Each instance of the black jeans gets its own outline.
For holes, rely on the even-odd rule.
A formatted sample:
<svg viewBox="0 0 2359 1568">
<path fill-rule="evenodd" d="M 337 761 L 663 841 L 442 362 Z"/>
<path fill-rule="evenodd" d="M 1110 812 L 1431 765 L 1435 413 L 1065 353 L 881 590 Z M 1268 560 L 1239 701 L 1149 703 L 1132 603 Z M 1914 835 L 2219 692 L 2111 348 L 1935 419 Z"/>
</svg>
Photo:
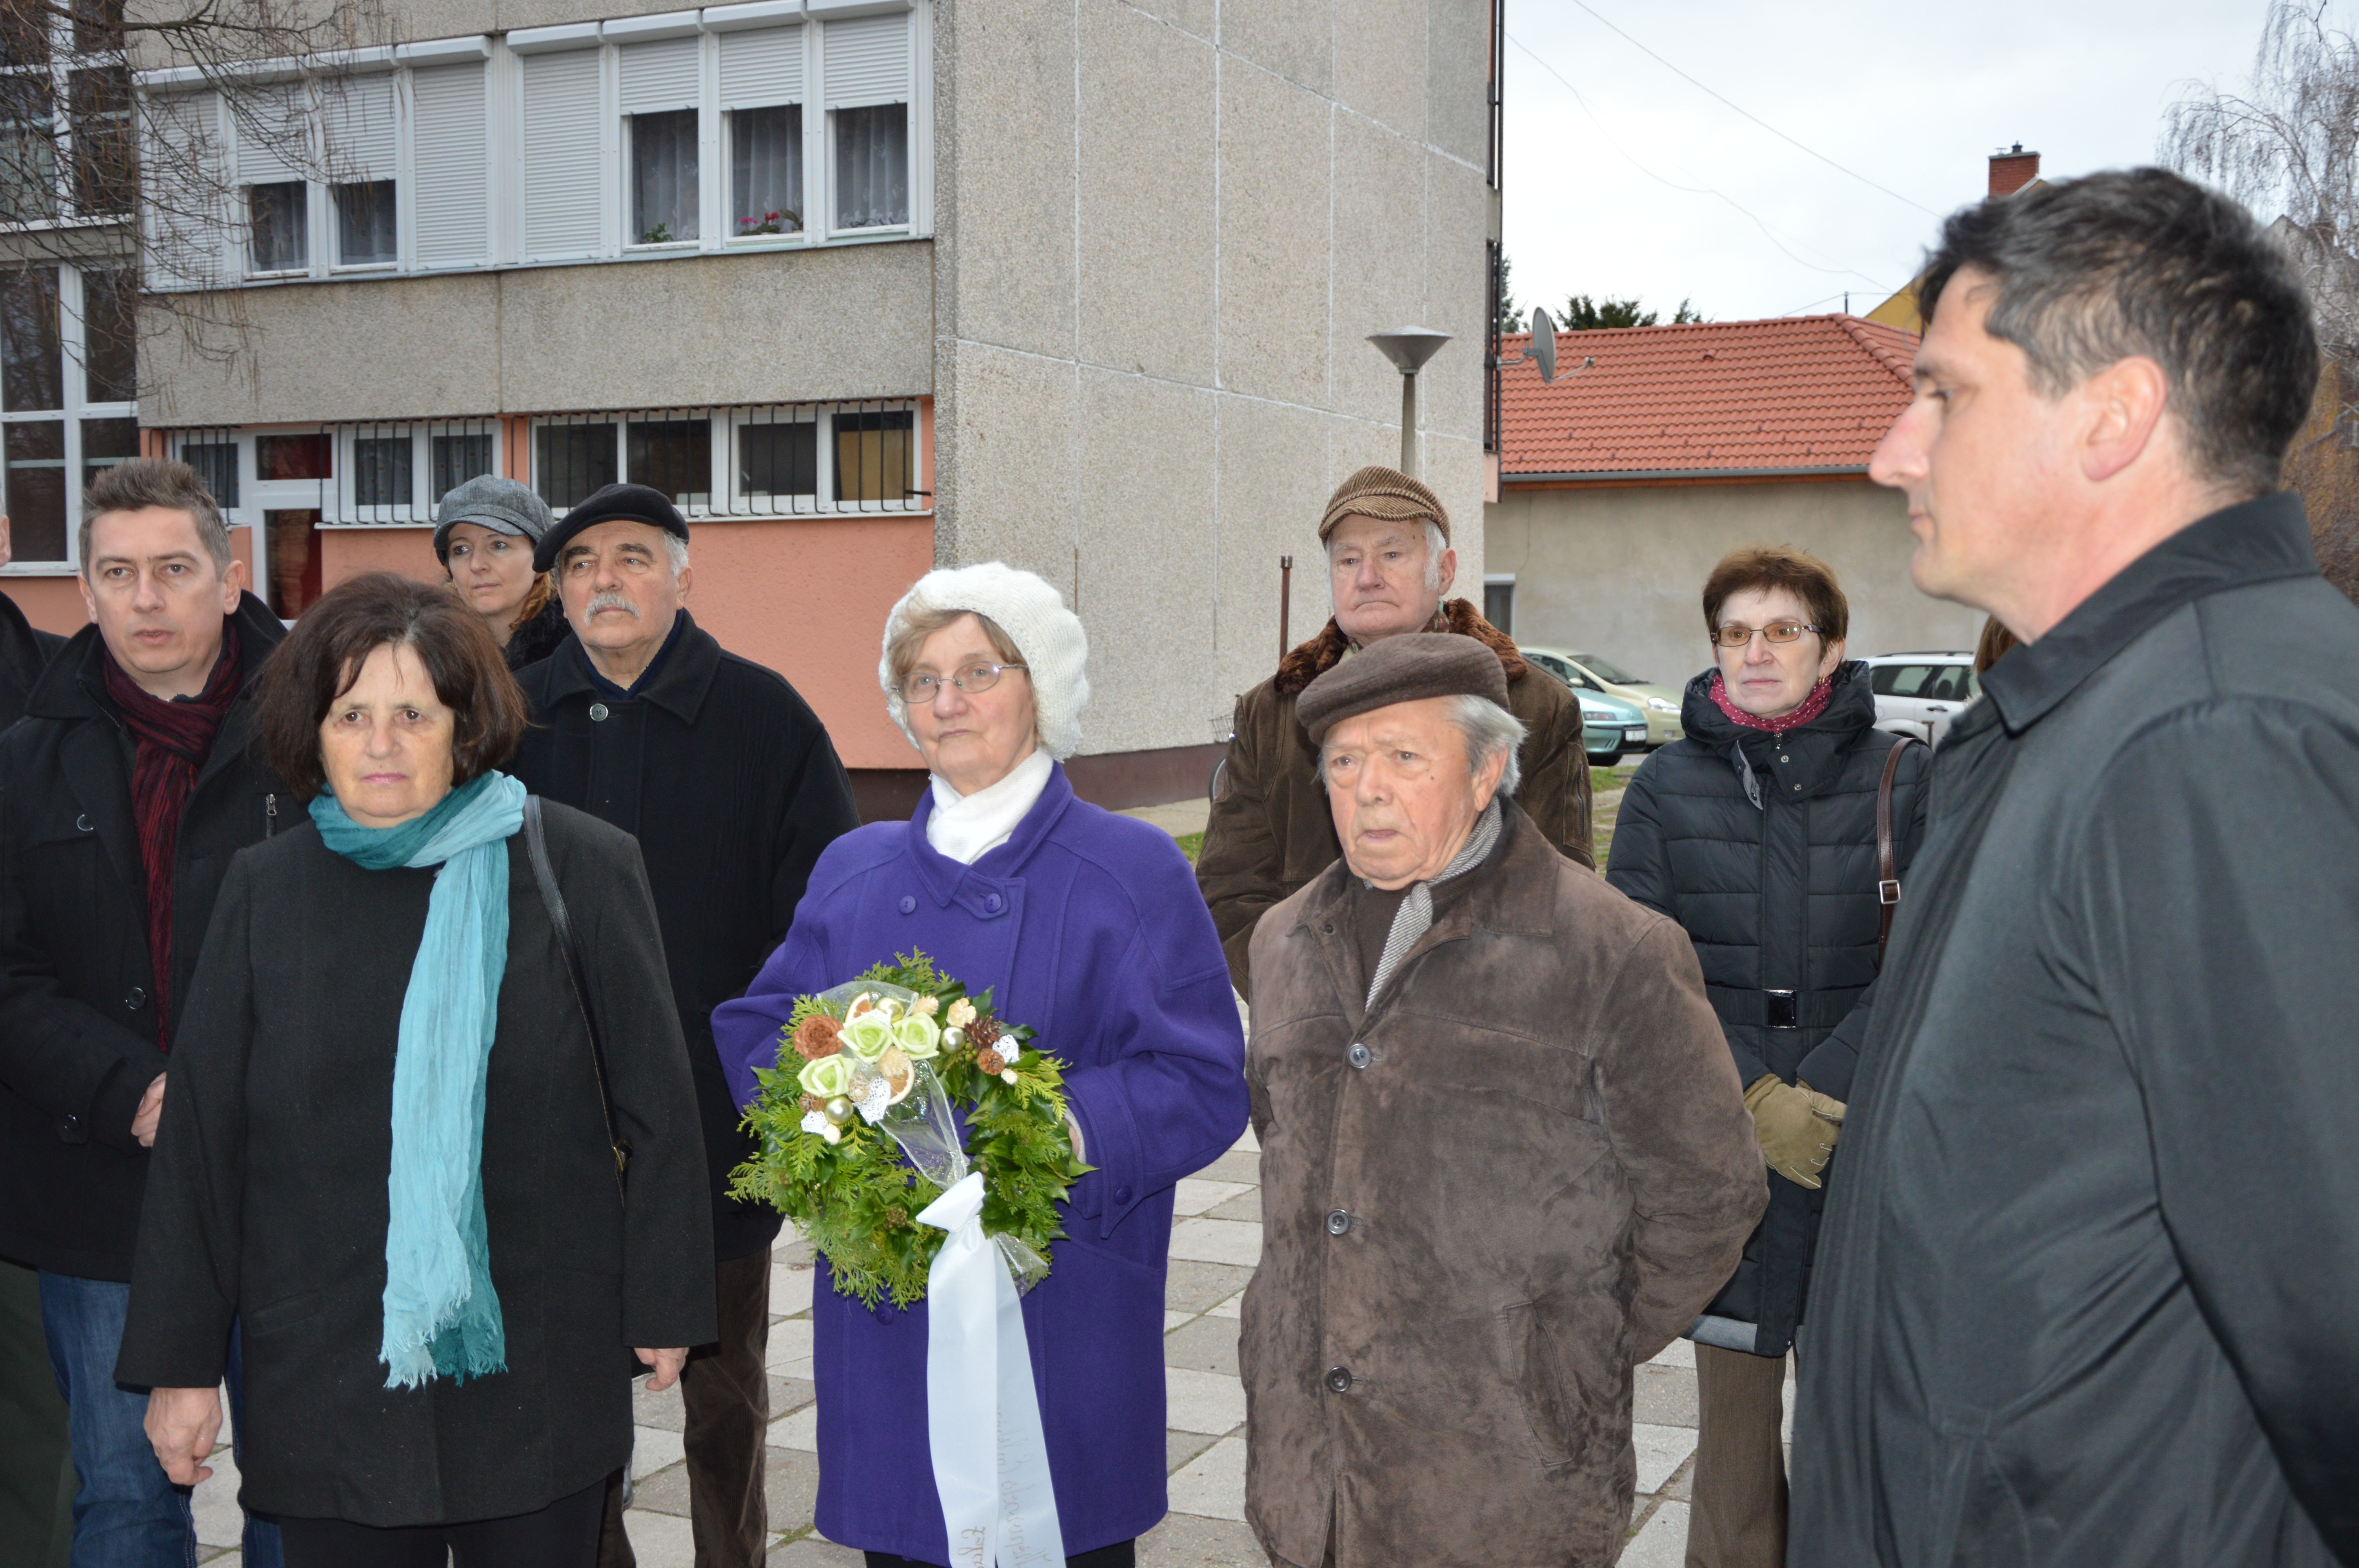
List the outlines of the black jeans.
<svg viewBox="0 0 2359 1568">
<path fill-rule="evenodd" d="M 534 1513 L 451 1525 L 375 1528 L 342 1519 L 285 1518 L 280 1520 L 288 1568 L 441 1568 L 454 1556 L 456 1568 L 590 1568 L 595 1563 L 606 1482 L 603 1479 Z"/>
<path fill-rule="evenodd" d="M 1066 1559 L 1068 1568 L 1136 1568 L 1136 1541 L 1125 1541 Z M 864 1555 L 866 1568 L 940 1568 L 919 1561 L 886 1553 L 868 1552 Z"/>
</svg>

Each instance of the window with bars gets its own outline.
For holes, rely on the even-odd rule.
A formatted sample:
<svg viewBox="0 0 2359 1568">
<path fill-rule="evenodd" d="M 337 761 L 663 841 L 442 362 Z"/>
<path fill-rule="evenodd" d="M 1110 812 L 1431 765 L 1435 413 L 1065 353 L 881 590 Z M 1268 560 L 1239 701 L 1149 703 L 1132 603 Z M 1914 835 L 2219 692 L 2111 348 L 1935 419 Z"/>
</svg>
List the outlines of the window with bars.
<svg viewBox="0 0 2359 1568">
<path fill-rule="evenodd" d="M 33 266 L 0 269 L 0 511 L 10 517 L 15 571 L 53 571 L 74 564 L 73 520 L 78 514 L 82 489 L 100 469 L 138 454 L 140 438 L 136 419 L 133 290 L 127 275 L 109 270 Z"/>
<path fill-rule="evenodd" d="M 908 399 L 874 402 L 644 410 L 552 417 L 534 422 L 532 482 L 553 509 L 577 504 L 601 485 L 618 481 L 647 484 L 663 492 L 686 514 L 756 516 L 925 510 L 931 503 L 920 476 L 922 427 L 918 405 Z"/>
</svg>

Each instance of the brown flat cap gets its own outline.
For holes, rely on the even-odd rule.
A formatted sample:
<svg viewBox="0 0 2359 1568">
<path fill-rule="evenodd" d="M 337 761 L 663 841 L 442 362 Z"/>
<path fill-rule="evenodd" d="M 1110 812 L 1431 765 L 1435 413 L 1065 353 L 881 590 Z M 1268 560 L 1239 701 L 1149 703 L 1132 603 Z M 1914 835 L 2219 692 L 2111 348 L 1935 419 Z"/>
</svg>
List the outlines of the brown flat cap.
<svg viewBox="0 0 2359 1568">
<path fill-rule="evenodd" d="M 1350 475 L 1334 492 L 1320 524 L 1319 537 L 1322 546 L 1343 517 L 1355 514 L 1393 521 L 1430 517 L 1439 527 L 1446 543 L 1451 539 L 1451 523 L 1439 497 L 1425 484 L 1396 469 L 1372 464 Z"/>
<path fill-rule="evenodd" d="M 1484 697 L 1505 709 L 1509 702 L 1507 685 L 1498 655 L 1478 640 L 1462 634 L 1419 633 L 1386 637 L 1322 673 L 1304 688 L 1297 700 L 1297 716 L 1313 742 L 1320 743 L 1330 728 L 1341 720 L 1391 705 L 1429 697 L 1464 695 Z"/>
</svg>

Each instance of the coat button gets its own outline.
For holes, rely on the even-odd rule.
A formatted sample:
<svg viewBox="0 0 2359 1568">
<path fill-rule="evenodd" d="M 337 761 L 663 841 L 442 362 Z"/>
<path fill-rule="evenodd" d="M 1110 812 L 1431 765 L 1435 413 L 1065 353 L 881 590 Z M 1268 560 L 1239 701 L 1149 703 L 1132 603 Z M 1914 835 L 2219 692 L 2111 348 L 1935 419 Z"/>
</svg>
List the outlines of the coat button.
<svg viewBox="0 0 2359 1568">
<path fill-rule="evenodd" d="M 127 1010 L 136 1011 L 143 1007 L 147 999 L 147 994 L 143 988 L 134 986 L 126 993 L 124 999 L 124 1004 Z"/>
<path fill-rule="evenodd" d="M 881 1325 L 889 1323 L 894 1315 L 894 1309 L 888 1302 L 882 1302 L 872 1310 L 875 1320 Z"/>
<path fill-rule="evenodd" d="M 1323 935 L 1332 935 L 1335 930 L 1334 926 L 1331 922 L 1321 925 L 1321 931 Z"/>
<path fill-rule="evenodd" d="M 94 831 L 94 826 L 87 814 L 78 816 L 75 825 L 78 831 L 87 833 Z"/>
<path fill-rule="evenodd" d="M 1331 1236 L 1341 1237 L 1347 1233 L 1352 1226 L 1352 1216 L 1346 1211 L 1340 1208 L 1330 1212 L 1326 1218 L 1326 1227 Z"/>
<path fill-rule="evenodd" d="M 1363 1043 L 1354 1043 L 1349 1048 L 1346 1058 L 1354 1069 L 1364 1069 L 1370 1065 L 1374 1058 L 1372 1050 Z"/>
<path fill-rule="evenodd" d="M 1343 1394 L 1348 1392 L 1353 1384 L 1353 1377 L 1347 1368 L 1339 1366 L 1332 1368 L 1327 1372 L 1324 1381 L 1329 1390 L 1337 1394 Z"/>
<path fill-rule="evenodd" d="M 1132 1195 L 1132 1190 L 1126 1186 L 1116 1187 L 1114 1196 L 1117 1204 L 1126 1204 L 1130 1201 Z"/>
<path fill-rule="evenodd" d="M 606 704 L 602 702 L 592 703 L 589 710 L 589 715 L 592 721 L 602 722 L 609 717 L 610 710 Z"/>
<path fill-rule="evenodd" d="M 906 915 L 913 914 L 917 905 L 917 902 L 914 896 L 905 894 L 898 901 L 899 912 Z"/>
<path fill-rule="evenodd" d="M 60 1125 L 60 1133 L 71 1135 L 81 1130 L 82 1119 L 78 1114 L 69 1113 L 63 1117 Z"/>
<path fill-rule="evenodd" d="M 1788 756 L 1781 754 L 1778 758 L 1778 762 L 1785 763 L 1791 762 Z"/>
<path fill-rule="evenodd" d="M 1001 895 L 995 892 L 986 896 L 983 902 L 983 907 L 986 913 L 994 914 L 1000 913 L 1004 906 L 1004 901 Z"/>
</svg>

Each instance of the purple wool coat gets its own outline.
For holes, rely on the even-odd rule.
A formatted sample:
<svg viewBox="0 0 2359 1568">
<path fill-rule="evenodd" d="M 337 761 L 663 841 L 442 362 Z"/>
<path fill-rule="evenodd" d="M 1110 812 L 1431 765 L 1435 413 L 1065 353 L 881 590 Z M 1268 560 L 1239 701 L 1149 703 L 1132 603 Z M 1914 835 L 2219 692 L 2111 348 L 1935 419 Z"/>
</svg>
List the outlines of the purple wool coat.
<svg viewBox="0 0 2359 1568">
<path fill-rule="evenodd" d="M 788 935 L 745 996 L 715 1009 L 713 1036 L 740 1105 L 755 1098 L 754 1067 L 773 1065 L 793 999 L 854 978 L 871 965 L 920 948 L 975 993 L 993 987 L 998 1014 L 1038 1032 L 1034 1044 L 1060 1057 L 1093 1172 L 1074 1185 L 1049 1277 L 1025 1298 L 1024 1310 L 1065 1547 L 1073 1555 L 1139 1536 L 1167 1512 L 1163 1314 L 1174 1183 L 1216 1159 L 1244 1133 L 1248 1109 L 1241 1026 L 1218 936 L 1184 857 L 1162 831 L 1078 801 L 1060 766 L 1010 840 L 965 867 L 937 853 L 925 839 L 930 793 L 909 823 L 871 824 L 839 838 L 820 858 Z M 950 1562 L 945 1526 L 932 1486 L 926 1411 L 927 1308 L 869 1310 L 836 1292 L 822 1258 L 812 1308 L 821 1473 L 816 1525 L 832 1541 L 935 1563 Z"/>
</svg>

